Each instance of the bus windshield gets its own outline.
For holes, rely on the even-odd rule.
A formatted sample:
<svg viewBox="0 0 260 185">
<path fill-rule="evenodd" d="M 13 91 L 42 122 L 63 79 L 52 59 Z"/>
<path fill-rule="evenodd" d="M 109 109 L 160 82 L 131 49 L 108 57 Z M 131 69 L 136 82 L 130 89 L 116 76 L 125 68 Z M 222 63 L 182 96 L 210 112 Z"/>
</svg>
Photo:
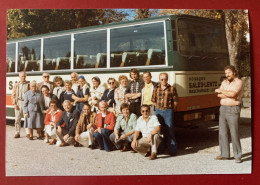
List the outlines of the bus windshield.
<svg viewBox="0 0 260 185">
<path fill-rule="evenodd" d="M 227 55 L 228 53 L 224 27 L 220 24 L 215 24 L 204 21 L 200 21 L 193 19 L 181 18 L 177 20 L 178 30 L 178 34 L 179 52 L 183 55 L 207 57 L 214 57 L 222 55 Z"/>
</svg>

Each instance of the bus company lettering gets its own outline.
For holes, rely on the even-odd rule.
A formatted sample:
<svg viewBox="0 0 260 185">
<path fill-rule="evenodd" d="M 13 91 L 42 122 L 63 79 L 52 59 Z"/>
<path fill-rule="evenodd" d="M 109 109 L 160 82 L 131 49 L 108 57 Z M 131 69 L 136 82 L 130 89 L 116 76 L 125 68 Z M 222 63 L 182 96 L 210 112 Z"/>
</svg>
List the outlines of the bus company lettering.
<svg viewBox="0 0 260 185">
<path fill-rule="evenodd" d="M 212 92 L 218 87 L 218 83 L 217 81 L 213 81 L 207 80 L 205 76 L 193 76 L 188 78 L 189 80 L 188 86 L 189 88 L 189 93 L 195 94 L 193 93 L 203 93 Z"/>
</svg>

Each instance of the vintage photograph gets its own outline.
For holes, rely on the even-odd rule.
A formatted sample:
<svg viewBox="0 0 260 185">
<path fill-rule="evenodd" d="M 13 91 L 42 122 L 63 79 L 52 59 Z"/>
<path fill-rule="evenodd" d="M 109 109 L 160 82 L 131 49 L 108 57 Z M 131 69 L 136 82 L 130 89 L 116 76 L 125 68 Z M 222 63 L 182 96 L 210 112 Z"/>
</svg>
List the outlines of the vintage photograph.
<svg viewBox="0 0 260 185">
<path fill-rule="evenodd" d="M 66 176 L 143 175 L 215 174 L 252 174 L 252 155 L 251 72 L 248 10 L 152 9 L 7 9 L 6 68 L 6 165 L 6 176 Z"/>
</svg>

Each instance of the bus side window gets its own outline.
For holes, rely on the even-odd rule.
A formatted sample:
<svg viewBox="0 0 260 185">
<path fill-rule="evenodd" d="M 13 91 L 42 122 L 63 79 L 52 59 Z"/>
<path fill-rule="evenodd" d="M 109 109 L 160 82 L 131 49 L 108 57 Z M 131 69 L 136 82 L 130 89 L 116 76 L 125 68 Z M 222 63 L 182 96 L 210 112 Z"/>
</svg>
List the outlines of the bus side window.
<svg viewBox="0 0 260 185">
<path fill-rule="evenodd" d="M 6 51 L 6 67 L 7 72 L 15 72 L 15 65 L 16 49 L 16 44 L 14 43 L 10 44 L 7 44 Z"/>
<path fill-rule="evenodd" d="M 161 49 L 149 49 L 147 53 L 148 57 L 145 65 L 156 65 L 165 64 L 165 55 Z"/>
</svg>

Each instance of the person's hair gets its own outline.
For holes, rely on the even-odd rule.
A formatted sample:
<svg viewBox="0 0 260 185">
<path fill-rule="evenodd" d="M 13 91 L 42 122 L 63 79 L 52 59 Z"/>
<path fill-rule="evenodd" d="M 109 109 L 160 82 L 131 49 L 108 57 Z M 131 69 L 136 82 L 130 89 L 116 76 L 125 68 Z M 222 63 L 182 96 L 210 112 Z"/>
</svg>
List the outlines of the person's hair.
<svg viewBox="0 0 260 185">
<path fill-rule="evenodd" d="M 72 82 L 69 80 L 65 80 L 64 84 L 70 84 L 72 87 Z"/>
<path fill-rule="evenodd" d="M 42 76 L 44 76 L 44 74 L 46 74 L 50 76 L 50 73 L 46 72 L 43 72 Z"/>
<path fill-rule="evenodd" d="M 118 79 L 118 80 L 120 84 L 121 80 L 126 79 L 128 83 L 128 79 L 127 76 L 123 75 L 120 75 Z"/>
<path fill-rule="evenodd" d="M 77 79 L 78 79 L 78 75 L 79 76 L 77 72 L 73 72 L 70 74 L 75 74 Z"/>
<path fill-rule="evenodd" d="M 96 76 L 92 78 L 93 81 L 93 79 L 98 82 L 99 86 L 101 82 L 99 77 Z"/>
<path fill-rule="evenodd" d="M 114 80 L 112 81 L 116 82 L 115 78 L 109 77 L 111 78 L 108 78 L 107 82 L 108 84 L 110 80 Z"/>
<path fill-rule="evenodd" d="M 83 107 L 86 106 L 88 106 L 90 109 L 91 107 L 92 106 L 87 103 L 85 103 L 84 102 Z"/>
<path fill-rule="evenodd" d="M 128 108 L 129 110 L 129 104 L 127 103 L 122 103 L 120 107 L 120 109 L 121 113 L 123 109 Z"/>
<path fill-rule="evenodd" d="M 146 104 L 143 104 L 141 107 L 141 111 L 143 107 L 144 108 L 148 108 L 149 112 L 150 110 L 150 106 Z"/>
<path fill-rule="evenodd" d="M 63 84 L 63 80 L 61 76 L 55 76 L 53 80 L 54 84 L 55 83 L 58 81 L 62 81 L 62 85 Z"/>
<path fill-rule="evenodd" d="M 64 100 L 62 104 L 63 105 L 67 103 L 71 105 L 71 101 L 69 100 Z"/>
<path fill-rule="evenodd" d="M 19 71 L 19 76 L 22 76 L 20 75 L 25 74 L 27 76 L 26 72 L 22 71 L 20 73 Z"/>
<path fill-rule="evenodd" d="M 32 84 L 36 84 L 38 83 L 34 80 L 30 82 L 30 87 Z"/>
<path fill-rule="evenodd" d="M 142 73 L 144 74 L 142 75 L 147 74 L 149 74 L 149 76 L 152 76 L 151 73 L 152 72 L 146 71 Z"/>
<path fill-rule="evenodd" d="M 129 74 L 131 79 L 132 79 L 131 74 L 132 73 L 134 73 L 138 75 L 138 79 L 140 75 L 138 70 L 135 68 L 133 68 L 131 69 Z"/>
<path fill-rule="evenodd" d="M 46 85 L 42 85 L 41 90 L 44 88 L 45 88 L 49 91 L 50 90 L 48 86 Z"/>
<path fill-rule="evenodd" d="M 57 101 L 55 100 L 51 100 L 49 104 L 50 107 L 51 104 L 55 104 L 57 107 Z"/>
<path fill-rule="evenodd" d="M 225 72 L 228 68 L 229 69 L 233 72 L 236 77 L 237 75 L 237 71 L 235 67 L 236 66 L 230 65 L 229 65 L 225 67 L 224 70 Z"/>
<path fill-rule="evenodd" d="M 165 75 L 167 78 L 168 80 L 168 73 L 163 72 L 159 74 L 159 80 L 160 78 L 161 75 Z"/>
<path fill-rule="evenodd" d="M 99 102 L 99 106 L 103 105 L 107 105 L 105 106 L 108 107 L 108 103 L 104 100 L 103 100 Z"/>
</svg>

